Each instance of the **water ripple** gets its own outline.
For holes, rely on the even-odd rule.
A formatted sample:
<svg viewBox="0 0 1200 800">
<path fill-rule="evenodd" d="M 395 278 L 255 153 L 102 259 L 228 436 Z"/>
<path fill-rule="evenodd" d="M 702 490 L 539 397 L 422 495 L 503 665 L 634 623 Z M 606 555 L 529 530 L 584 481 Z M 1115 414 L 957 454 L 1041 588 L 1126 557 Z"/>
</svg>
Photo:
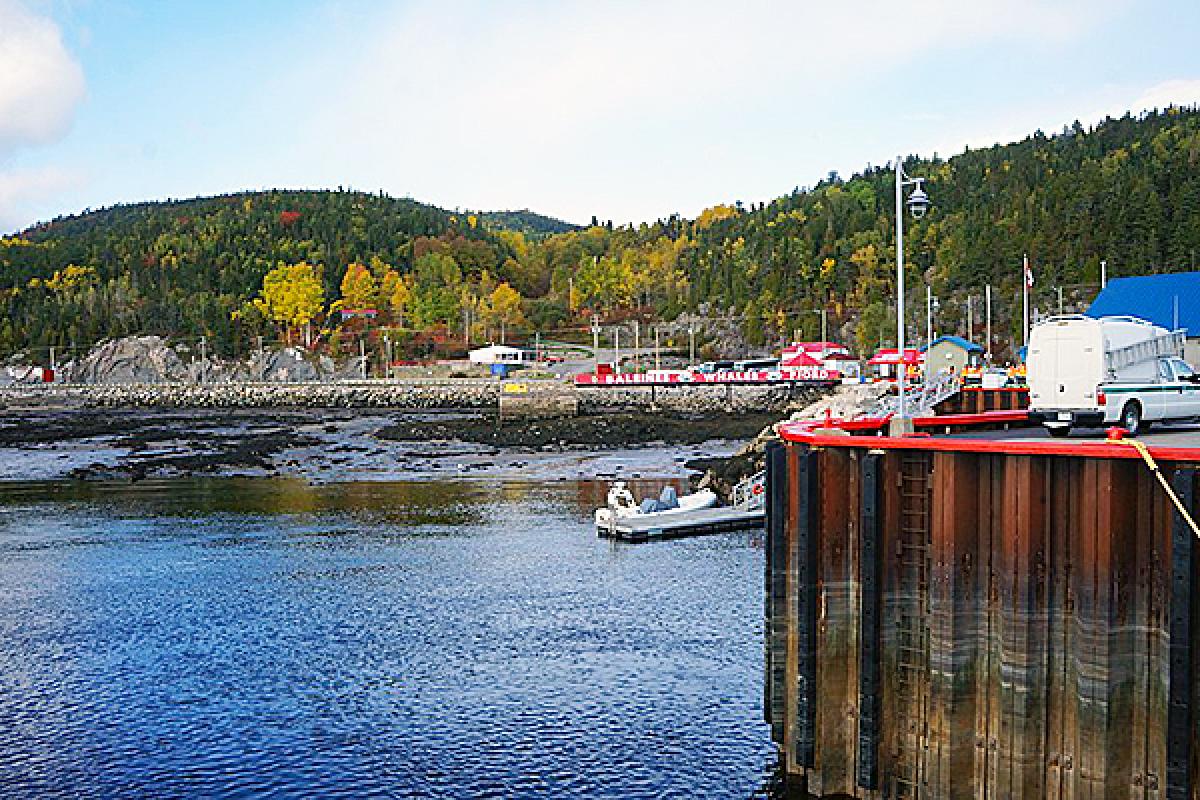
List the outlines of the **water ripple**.
<svg viewBox="0 0 1200 800">
<path fill-rule="evenodd" d="M 59 485 L 0 488 L 0 794 L 9 797 L 746 797 L 760 790 L 774 755 L 761 719 L 761 549 L 754 535 L 740 534 L 623 548 L 596 540 L 587 522 L 587 492 L 576 486 L 433 484 L 311 488 L 250 481 L 181 481 L 73 496 Z"/>
</svg>

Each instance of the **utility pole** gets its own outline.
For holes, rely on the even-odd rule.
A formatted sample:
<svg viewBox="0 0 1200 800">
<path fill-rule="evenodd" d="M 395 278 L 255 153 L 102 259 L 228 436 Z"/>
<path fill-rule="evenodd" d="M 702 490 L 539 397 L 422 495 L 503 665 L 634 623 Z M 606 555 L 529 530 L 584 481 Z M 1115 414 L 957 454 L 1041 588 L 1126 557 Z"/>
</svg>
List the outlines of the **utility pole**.
<svg viewBox="0 0 1200 800">
<path fill-rule="evenodd" d="M 1060 317 L 1064 314 L 1064 305 L 1063 288 L 1061 285 L 1057 287 L 1058 301 L 1058 311 Z"/>
<path fill-rule="evenodd" d="M 56 375 L 57 372 L 56 367 L 56 352 L 54 346 L 50 346 L 49 351 L 49 367 L 52 375 Z"/>
<path fill-rule="evenodd" d="M 598 360 L 599 338 L 600 329 L 599 322 L 599 314 L 593 314 L 591 318 L 591 330 L 593 337 L 593 353 L 594 359 Z"/>
<path fill-rule="evenodd" d="M 1101 268 L 1101 289 L 1103 290 L 1106 286 L 1107 281 L 1107 277 L 1106 260 L 1101 260 L 1100 264 Z"/>
<path fill-rule="evenodd" d="M 655 370 L 657 371 L 661 369 L 660 356 L 660 330 L 659 326 L 655 326 L 654 330 L 655 352 Z"/>
<path fill-rule="evenodd" d="M 689 365 L 694 365 L 696 360 L 695 345 L 695 328 L 694 323 L 689 323 L 688 334 L 689 332 Z"/>
<path fill-rule="evenodd" d="M 926 348 L 932 343 L 933 337 L 933 299 L 931 286 L 926 285 L 927 303 L 927 329 Z"/>
<path fill-rule="evenodd" d="M 986 325 L 986 340 L 985 353 L 987 362 L 990 366 L 992 359 L 992 308 L 991 287 L 989 283 L 985 287 L 985 303 Z"/>
<path fill-rule="evenodd" d="M 541 362 L 540 330 L 535 331 L 535 362 Z"/>
<path fill-rule="evenodd" d="M 973 341 L 973 298 L 969 294 L 966 299 L 967 323 L 967 337 L 968 341 Z"/>
<path fill-rule="evenodd" d="M 386 333 L 384 335 L 384 357 L 385 361 L 384 368 L 384 378 L 391 378 L 391 373 L 392 353 L 391 348 L 390 335 Z"/>
<path fill-rule="evenodd" d="M 621 372 L 620 367 L 620 361 L 619 326 L 614 326 L 613 330 L 614 336 L 614 371 L 619 374 Z"/>
<path fill-rule="evenodd" d="M 569 311 L 574 311 L 574 299 L 573 280 L 573 276 L 569 276 L 568 303 L 568 307 Z"/>
<path fill-rule="evenodd" d="M 634 368 L 635 372 L 640 370 L 640 321 L 636 318 L 634 321 Z"/>
<path fill-rule="evenodd" d="M 365 342 L 361 335 L 359 339 L 360 351 L 360 375 L 364 381 L 367 377 L 367 360 L 365 352 Z"/>
<path fill-rule="evenodd" d="M 201 336 L 199 341 L 201 352 L 201 366 L 200 381 L 202 384 L 207 382 L 207 365 L 206 342 L 206 336 Z"/>
</svg>

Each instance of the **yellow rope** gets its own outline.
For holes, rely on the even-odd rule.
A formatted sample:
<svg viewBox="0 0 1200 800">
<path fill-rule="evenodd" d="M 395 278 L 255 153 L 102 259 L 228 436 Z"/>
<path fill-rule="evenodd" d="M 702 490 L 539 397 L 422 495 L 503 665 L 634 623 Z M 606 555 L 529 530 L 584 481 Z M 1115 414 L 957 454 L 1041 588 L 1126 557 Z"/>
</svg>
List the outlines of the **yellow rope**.
<svg viewBox="0 0 1200 800">
<path fill-rule="evenodd" d="M 1200 528 L 1167 481 L 1156 462 L 1143 442 L 1135 439 L 1119 439 L 1118 442 L 1130 445 L 1136 449 L 1171 499 L 1179 513 L 1189 526 L 1197 537 L 1200 538 Z"/>
</svg>

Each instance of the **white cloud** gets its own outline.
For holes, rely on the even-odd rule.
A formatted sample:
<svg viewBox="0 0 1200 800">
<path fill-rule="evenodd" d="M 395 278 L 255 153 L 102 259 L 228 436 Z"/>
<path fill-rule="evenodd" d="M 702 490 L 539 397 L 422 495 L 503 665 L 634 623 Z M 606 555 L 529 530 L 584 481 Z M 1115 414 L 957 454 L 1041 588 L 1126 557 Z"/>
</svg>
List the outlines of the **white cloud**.
<svg viewBox="0 0 1200 800">
<path fill-rule="evenodd" d="M 66 50 L 59 28 L 52 20 L 33 13 L 15 0 L 0 0 L 0 156 L 23 145 L 40 144 L 55 140 L 65 132 L 84 93 L 84 80 L 81 68 Z"/>
<path fill-rule="evenodd" d="M 57 167 L 45 167 L 0 173 L 0 232 L 14 231 L 29 225 L 40 210 L 63 192 L 80 186 L 83 182 L 83 176 L 75 172 Z"/>
<path fill-rule="evenodd" d="M 1176 79 L 1162 82 L 1148 88 L 1141 93 L 1130 106 L 1134 111 L 1158 109 L 1164 109 L 1172 105 L 1185 106 L 1194 105 L 1200 103 L 1200 79 Z"/>
<path fill-rule="evenodd" d="M 885 0 L 834 3 L 708 2 L 661 0 L 654 2 L 533 2 L 502 7 L 414 0 L 376 23 L 358 59 L 321 67 L 337 86 L 325 129 L 312 131 L 316 141 L 338 141 L 371 160 L 373 183 L 446 205 L 541 207 L 579 220 L 603 208 L 626 219 L 652 218 L 677 206 L 684 170 L 721 168 L 704 162 L 704 154 L 725 145 L 715 137 L 713 121 L 744 120 L 747 139 L 770 127 L 776 106 L 820 108 L 831 96 L 852 94 L 857 81 L 885 78 L 894 68 L 941 50 L 961 50 L 999 41 L 1018 41 L 1024 45 L 1054 45 L 1080 37 L 1124 0 L 972 0 Z M 631 199 L 629 170 L 641 168 L 636 184 L 646 189 Z M 621 156 L 632 148 L 643 151 L 636 160 Z"/>
<path fill-rule="evenodd" d="M 1172 105 L 1185 106 L 1200 104 L 1200 79 L 1171 79 L 1146 87 L 1110 86 L 1100 88 L 1090 95 L 1075 98 L 1068 103 L 1060 99 L 1026 104 L 1022 107 L 997 109 L 997 117 L 971 120 L 968 128 L 944 132 L 929 153 L 936 152 L 945 157 L 961 152 L 964 147 L 979 149 L 1022 140 L 1038 129 L 1051 136 L 1077 120 L 1086 128 L 1102 122 L 1106 117 L 1119 118 L 1129 113 L 1135 116 L 1143 112 L 1166 108 Z"/>
</svg>

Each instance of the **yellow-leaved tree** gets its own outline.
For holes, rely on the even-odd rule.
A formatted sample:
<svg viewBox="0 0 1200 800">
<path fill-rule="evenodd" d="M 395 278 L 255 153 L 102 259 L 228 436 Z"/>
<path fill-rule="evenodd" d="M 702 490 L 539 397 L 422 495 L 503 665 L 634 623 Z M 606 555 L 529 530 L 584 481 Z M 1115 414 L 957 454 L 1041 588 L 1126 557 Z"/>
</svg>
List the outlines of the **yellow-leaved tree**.
<svg viewBox="0 0 1200 800">
<path fill-rule="evenodd" d="M 485 321 L 494 327 L 499 327 L 502 332 L 515 326 L 524 325 L 526 321 L 521 308 L 522 298 L 519 292 L 513 288 L 506 282 L 501 282 L 491 293 L 487 298 L 482 315 Z"/>
<path fill-rule="evenodd" d="M 293 331 L 302 328 L 307 331 L 312 320 L 322 311 L 324 303 L 324 293 L 319 273 L 311 264 L 301 262 L 296 264 L 280 264 L 265 275 L 261 292 L 255 303 L 265 316 L 281 325 L 289 342 Z"/>
<path fill-rule="evenodd" d="M 398 325 L 403 326 L 405 322 L 405 317 L 411 306 L 413 298 L 413 280 L 411 274 L 401 277 L 397 275 L 395 281 L 391 282 L 390 291 L 386 296 L 391 314 Z"/>
<path fill-rule="evenodd" d="M 345 309 L 361 310 L 366 309 L 374 309 L 378 306 L 379 296 L 378 289 L 374 275 L 364 264 L 353 262 L 348 264 L 340 286 L 341 294 L 341 307 Z"/>
</svg>

